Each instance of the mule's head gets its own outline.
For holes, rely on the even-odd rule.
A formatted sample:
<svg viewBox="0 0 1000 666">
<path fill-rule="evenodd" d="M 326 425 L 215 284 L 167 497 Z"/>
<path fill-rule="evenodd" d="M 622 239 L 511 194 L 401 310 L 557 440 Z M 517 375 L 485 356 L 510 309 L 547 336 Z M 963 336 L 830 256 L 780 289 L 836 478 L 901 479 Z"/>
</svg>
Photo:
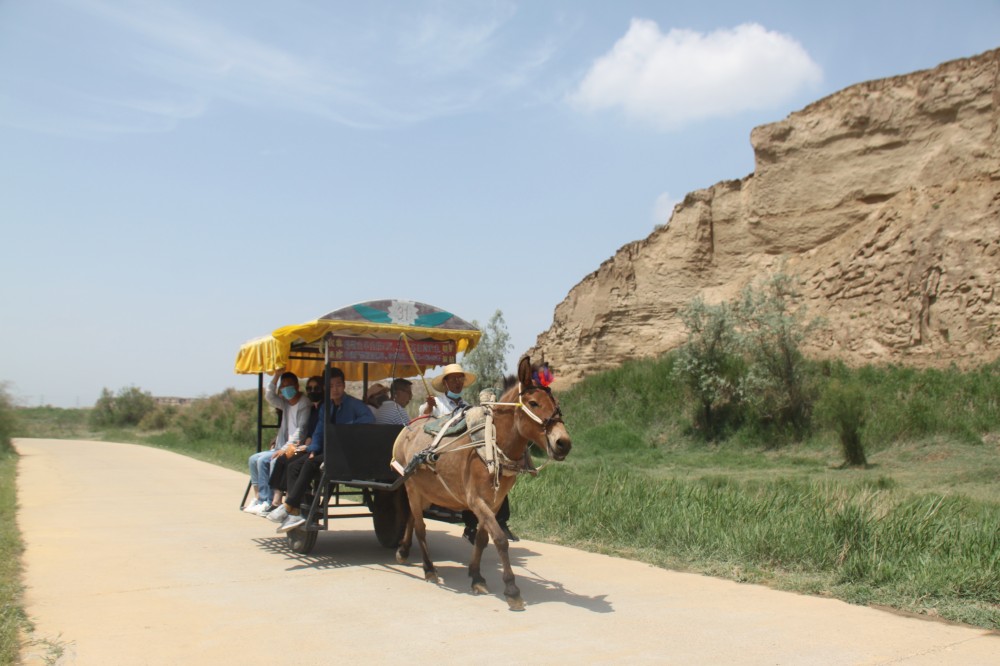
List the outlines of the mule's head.
<svg viewBox="0 0 1000 666">
<path fill-rule="evenodd" d="M 539 445 L 544 444 L 548 457 L 558 461 L 564 460 L 572 447 L 572 442 L 562 419 L 562 415 L 556 400 L 544 379 L 547 368 L 534 368 L 526 355 L 519 361 L 517 378 L 520 388 L 518 400 L 521 405 L 515 420 L 520 434 Z M 551 380 L 550 373 L 547 380 Z"/>
</svg>

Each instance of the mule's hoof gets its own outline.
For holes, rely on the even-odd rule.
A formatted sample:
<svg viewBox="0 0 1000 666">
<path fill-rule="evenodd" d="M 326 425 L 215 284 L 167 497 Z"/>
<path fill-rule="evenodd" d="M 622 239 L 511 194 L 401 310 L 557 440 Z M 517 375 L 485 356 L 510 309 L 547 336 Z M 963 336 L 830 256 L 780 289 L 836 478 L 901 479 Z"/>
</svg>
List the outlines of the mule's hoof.
<svg viewBox="0 0 1000 666">
<path fill-rule="evenodd" d="M 397 550 L 395 555 L 397 563 L 402 564 L 406 564 L 408 557 L 408 552 L 406 552 L 401 549 Z"/>
<path fill-rule="evenodd" d="M 475 595 L 488 595 L 489 591 L 487 586 L 485 582 L 474 582 L 472 585 L 472 590 Z"/>
<path fill-rule="evenodd" d="M 436 571 L 431 571 L 425 571 L 425 581 L 435 583 L 441 583 Z"/>
<path fill-rule="evenodd" d="M 525 604 L 522 598 L 519 596 L 517 597 L 507 597 L 506 599 L 509 605 L 511 611 L 525 611 Z"/>
</svg>

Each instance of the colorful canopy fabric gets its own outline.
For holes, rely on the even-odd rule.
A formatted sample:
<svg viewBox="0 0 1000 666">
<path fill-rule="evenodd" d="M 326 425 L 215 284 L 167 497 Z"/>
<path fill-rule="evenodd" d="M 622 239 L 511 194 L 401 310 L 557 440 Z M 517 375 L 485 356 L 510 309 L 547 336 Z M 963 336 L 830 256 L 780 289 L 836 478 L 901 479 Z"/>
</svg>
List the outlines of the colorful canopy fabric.
<svg viewBox="0 0 1000 666">
<path fill-rule="evenodd" d="M 419 302 L 387 299 L 351 305 L 326 314 L 314 320 L 277 329 L 270 335 L 248 341 L 240 347 L 235 364 L 235 373 L 242 374 L 272 373 L 279 367 L 294 372 L 301 378 L 323 373 L 322 340 L 329 334 L 332 340 L 348 338 L 364 340 L 406 340 L 410 345 L 396 345 L 387 358 L 384 344 L 380 348 L 381 354 L 370 352 L 366 358 L 375 358 L 367 363 L 369 381 L 390 377 L 406 377 L 420 374 L 432 365 L 416 365 L 410 357 L 412 352 L 419 362 L 422 357 L 417 354 L 419 341 L 433 341 L 450 343 L 454 345 L 436 345 L 455 354 L 472 350 L 480 340 L 481 332 L 472 324 L 444 310 Z M 365 361 L 350 358 L 363 358 L 351 345 L 349 350 L 341 349 L 339 358 L 332 363 L 343 370 L 348 381 L 363 379 Z"/>
</svg>

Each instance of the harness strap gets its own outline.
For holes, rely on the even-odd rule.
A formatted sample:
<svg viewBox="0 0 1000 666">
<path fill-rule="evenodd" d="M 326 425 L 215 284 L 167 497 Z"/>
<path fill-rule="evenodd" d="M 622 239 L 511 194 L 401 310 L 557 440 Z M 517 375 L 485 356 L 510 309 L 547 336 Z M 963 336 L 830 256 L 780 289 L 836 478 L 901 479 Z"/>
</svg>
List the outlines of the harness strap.
<svg viewBox="0 0 1000 666">
<path fill-rule="evenodd" d="M 436 459 L 437 455 L 437 449 L 447 430 L 464 415 L 465 410 L 455 410 L 451 417 L 440 430 L 435 437 L 430 446 L 425 449 L 430 458 Z"/>
</svg>

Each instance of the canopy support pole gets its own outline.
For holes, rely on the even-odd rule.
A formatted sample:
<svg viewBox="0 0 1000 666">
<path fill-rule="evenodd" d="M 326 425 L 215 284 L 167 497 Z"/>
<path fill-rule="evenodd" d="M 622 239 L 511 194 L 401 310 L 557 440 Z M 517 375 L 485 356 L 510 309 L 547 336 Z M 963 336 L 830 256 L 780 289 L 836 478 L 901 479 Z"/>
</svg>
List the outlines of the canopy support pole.
<svg viewBox="0 0 1000 666">
<path fill-rule="evenodd" d="M 257 413 L 257 451 L 258 453 L 262 451 L 263 408 L 263 375 L 263 371 L 258 374 Z"/>
</svg>

